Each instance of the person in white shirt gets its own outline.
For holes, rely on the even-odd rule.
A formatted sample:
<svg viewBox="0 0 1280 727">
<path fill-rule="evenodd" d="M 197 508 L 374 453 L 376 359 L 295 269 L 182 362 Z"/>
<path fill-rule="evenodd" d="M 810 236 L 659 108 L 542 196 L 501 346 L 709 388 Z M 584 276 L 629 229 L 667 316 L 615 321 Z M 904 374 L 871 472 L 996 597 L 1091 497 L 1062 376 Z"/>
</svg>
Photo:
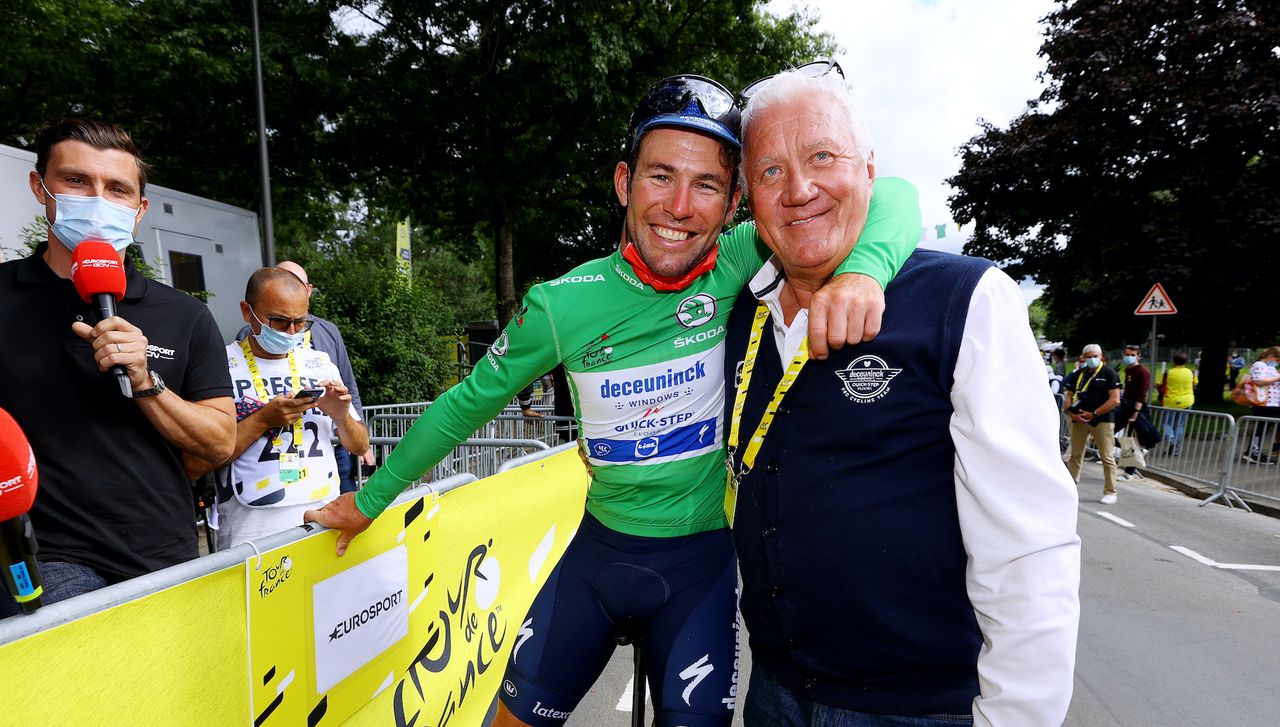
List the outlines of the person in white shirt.
<svg viewBox="0 0 1280 727">
<path fill-rule="evenodd" d="M 250 277 L 241 309 L 252 335 L 226 347 L 235 400 L 237 421 L 234 455 L 219 471 L 216 516 L 219 550 L 303 524 L 302 513 L 334 499 L 339 493 L 340 479 L 334 454 L 333 437 L 357 457 L 369 447 L 368 434 L 334 363 L 326 353 L 299 345 L 314 321 L 308 315 L 308 289 L 294 273 L 275 268 L 262 268 Z"/>
</svg>

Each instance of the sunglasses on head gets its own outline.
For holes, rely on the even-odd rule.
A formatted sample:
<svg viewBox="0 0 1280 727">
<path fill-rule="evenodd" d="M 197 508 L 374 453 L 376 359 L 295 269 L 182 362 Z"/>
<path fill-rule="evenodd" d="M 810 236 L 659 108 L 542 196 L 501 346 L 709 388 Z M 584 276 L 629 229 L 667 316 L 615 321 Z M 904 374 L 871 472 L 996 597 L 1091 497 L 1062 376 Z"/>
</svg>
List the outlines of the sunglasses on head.
<svg viewBox="0 0 1280 727">
<path fill-rule="evenodd" d="M 787 70 L 798 71 L 807 77 L 818 78 L 825 76 L 834 70 L 843 80 L 844 76 L 841 66 L 834 60 L 816 60 Z M 752 96 L 771 80 L 779 74 L 771 74 L 755 81 L 743 88 L 738 94 L 735 101 L 737 108 L 744 109 Z"/>
</svg>

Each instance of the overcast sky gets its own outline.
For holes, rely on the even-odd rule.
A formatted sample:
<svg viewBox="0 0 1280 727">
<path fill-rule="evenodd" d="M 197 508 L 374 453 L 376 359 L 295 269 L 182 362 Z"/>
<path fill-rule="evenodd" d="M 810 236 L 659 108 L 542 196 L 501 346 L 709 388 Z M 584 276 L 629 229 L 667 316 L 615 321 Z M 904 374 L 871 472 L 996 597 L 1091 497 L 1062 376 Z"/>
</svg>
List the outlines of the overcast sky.
<svg viewBox="0 0 1280 727">
<path fill-rule="evenodd" d="M 1054 0 L 774 0 L 768 8 L 776 14 L 785 14 L 796 5 L 812 7 L 821 18 L 816 29 L 832 34 L 840 47 L 837 57 L 875 139 L 877 175 L 902 176 L 919 188 L 924 224 L 929 228 L 925 246 L 959 253 L 970 231 L 956 228 L 946 202 L 952 192 L 945 180 L 959 171 L 958 148 L 977 133 L 980 118 L 1005 128 L 1044 87 L 1037 77 L 1046 64 L 1037 54 L 1042 41 L 1041 19 L 1056 7 Z M 946 224 L 946 238 L 936 240 L 933 225 Z M 1030 299 L 1039 291 L 1024 285 Z"/>
</svg>

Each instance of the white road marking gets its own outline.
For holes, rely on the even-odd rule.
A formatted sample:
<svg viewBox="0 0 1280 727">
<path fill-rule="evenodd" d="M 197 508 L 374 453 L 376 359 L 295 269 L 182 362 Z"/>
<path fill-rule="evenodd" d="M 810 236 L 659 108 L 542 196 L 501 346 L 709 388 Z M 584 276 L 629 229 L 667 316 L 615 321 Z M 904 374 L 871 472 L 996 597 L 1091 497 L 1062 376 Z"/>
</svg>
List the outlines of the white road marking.
<svg viewBox="0 0 1280 727">
<path fill-rule="evenodd" d="M 616 707 L 617 711 L 630 713 L 632 710 L 632 704 L 634 681 L 634 674 L 628 681 L 623 693 Z"/>
<path fill-rule="evenodd" d="M 1106 512 L 1095 511 L 1095 514 L 1101 517 L 1124 527 L 1131 528 L 1135 527 L 1134 524 L 1119 517 Z"/>
<path fill-rule="evenodd" d="M 1182 554 L 1204 565 L 1216 568 L 1228 570 L 1244 570 L 1280 572 L 1280 566 L 1272 565 L 1244 564 L 1219 563 L 1188 548 L 1181 546 L 1168 546 L 1173 550 Z"/>
</svg>

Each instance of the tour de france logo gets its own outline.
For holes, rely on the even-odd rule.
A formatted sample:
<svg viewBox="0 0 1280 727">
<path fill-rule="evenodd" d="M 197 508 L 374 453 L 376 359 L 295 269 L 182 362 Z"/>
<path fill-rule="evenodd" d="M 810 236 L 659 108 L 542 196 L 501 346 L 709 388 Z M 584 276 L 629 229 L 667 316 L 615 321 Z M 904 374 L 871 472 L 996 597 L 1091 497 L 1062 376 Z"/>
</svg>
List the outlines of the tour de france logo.
<svg viewBox="0 0 1280 727">
<path fill-rule="evenodd" d="M 886 362 L 878 356 L 866 355 L 856 359 L 843 369 L 835 372 L 843 384 L 843 392 L 848 399 L 856 403 L 870 403 L 883 398 L 889 391 L 889 382 L 902 372 L 901 368 L 890 368 Z"/>
<path fill-rule="evenodd" d="M 700 293 L 683 299 L 677 307 L 676 318 L 680 325 L 689 329 L 698 327 L 712 320 L 716 312 L 716 301 L 714 297 L 705 293 Z"/>
</svg>

